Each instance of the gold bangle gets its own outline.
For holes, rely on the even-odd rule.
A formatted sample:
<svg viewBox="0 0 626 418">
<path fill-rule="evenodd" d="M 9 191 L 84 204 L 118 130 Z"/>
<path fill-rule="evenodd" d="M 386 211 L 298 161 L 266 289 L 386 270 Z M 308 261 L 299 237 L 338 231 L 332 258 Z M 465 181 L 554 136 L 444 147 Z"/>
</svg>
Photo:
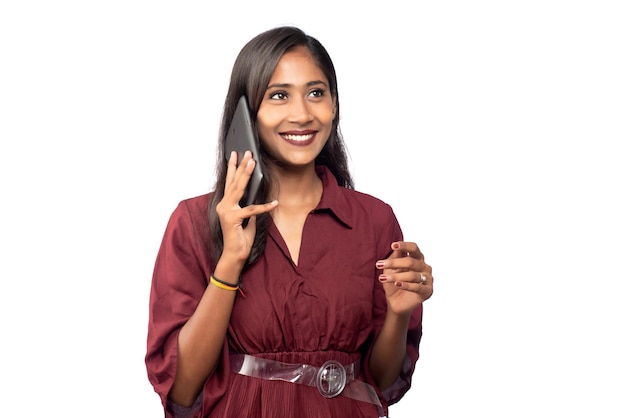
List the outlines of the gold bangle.
<svg viewBox="0 0 626 418">
<path fill-rule="evenodd" d="M 239 289 L 239 284 L 234 285 L 220 280 L 213 276 L 210 277 L 210 282 L 217 287 L 226 290 L 231 291 L 235 291 Z"/>
</svg>

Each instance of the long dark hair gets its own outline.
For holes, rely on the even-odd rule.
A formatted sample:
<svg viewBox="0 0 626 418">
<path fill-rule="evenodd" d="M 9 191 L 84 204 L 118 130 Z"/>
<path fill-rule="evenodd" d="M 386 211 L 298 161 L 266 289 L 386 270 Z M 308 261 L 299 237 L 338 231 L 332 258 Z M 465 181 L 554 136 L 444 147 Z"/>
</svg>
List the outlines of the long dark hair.
<svg viewBox="0 0 626 418">
<path fill-rule="evenodd" d="M 326 144 L 316 159 L 316 165 L 324 165 L 334 174 L 340 186 L 353 189 L 354 185 L 348 166 L 347 151 L 339 128 L 340 112 L 339 99 L 335 69 L 329 54 L 321 43 L 298 28 L 289 26 L 285 26 L 272 29 L 257 35 L 244 46 L 237 57 L 232 70 L 229 88 L 224 105 L 220 129 L 216 171 L 215 192 L 209 208 L 209 218 L 211 234 L 211 257 L 216 263 L 223 250 L 223 238 L 220 224 L 215 208 L 224 195 L 227 162 L 224 157 L 224 141 L 239 99 L 242 95 L 246 95 L 254 122 L 270 80 L 279 61 L 285 52 L 302 45 L 308 49 L 313 59 L 328 79 L 330 92 L 336 99 L 336 111 L 330 136 Z M 270 214 L 257 215 L 256 234 L 251 252 L 244 269 L 254 262 L 264 250 L 270 222 Z M 257 144 L 261 154 L 257 160 L 264 170 L 264 179 L 256 202 L 269 202 L 269 186 L 273 180 L 272 171 L 267 169 L 268 157 L 261 144 Z"/>
</svg>

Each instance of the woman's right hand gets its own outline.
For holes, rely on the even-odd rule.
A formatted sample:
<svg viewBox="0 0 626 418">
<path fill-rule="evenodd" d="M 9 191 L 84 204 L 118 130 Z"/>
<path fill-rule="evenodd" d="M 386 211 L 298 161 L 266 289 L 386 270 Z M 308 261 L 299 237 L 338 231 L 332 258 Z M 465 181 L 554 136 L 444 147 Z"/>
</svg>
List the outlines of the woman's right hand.
<svg viewBox="0 0 626 418">
<path fill-rule="evenodd" d="M 183 326 L 178 335 L 178 355 L 176 373 L 174 383 L 169 393 L 169 398 L 175 403 L 186 406 L 192 405 L 203 387 L 206 381 L 219 362 L 233 306 L 237 292 L 208 285 L 193 314 Z M 224 195 L 216 207 L 223 235 L 224 247 L 222 254 L 211 274 L 228 283 L 238 283 L 241 270 L 250 254 L 256 231 L 256 215 L 272 210 L 277 204 L 276 202 L 260 205 L 252 205 L 242 209 L 239 204 L 254 168 L 255 163 L 250 152 L 246 152 L 238 168 L 236 152 L 231 154 L 228 163 Z M 244 229 L 243 224 L 245 218 L 251 219 Z"/>
<path fill-rule="evenodd" d="M 239 202 L 243 196 L 247 185 L 253 172 L 256 163 L 250 151 L 246 151 L 239 166 L 237 166 L 237 152 L 232 152 L 228 161 L 224 195 L 221 201 L 216 205 L 216 211 L 220 221 L 224 242 L 222 257 L 228 256 L 244 263 L 250 253 L 256 232 L 256 215 L 271 211 L 278 205 L 277 201 L 256 205 L 251 205 L 244 208 L 240 207 Z M 245 228 L 243 226 L 244 220 L 250 218 Z"/>
</svg>

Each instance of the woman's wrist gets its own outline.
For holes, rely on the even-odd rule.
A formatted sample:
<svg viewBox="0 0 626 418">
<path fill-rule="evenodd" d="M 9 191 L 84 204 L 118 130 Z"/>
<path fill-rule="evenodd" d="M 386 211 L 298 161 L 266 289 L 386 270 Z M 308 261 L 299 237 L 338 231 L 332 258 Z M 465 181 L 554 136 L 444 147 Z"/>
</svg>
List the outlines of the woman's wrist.
<svg viewBox="0 0 626 418">
<path fill-rule="evenodd" d="M 388 308 L 387 310 L 385 322 L 389 325 L 395 327 L 393 328 L 407 329 L 410 321 L 411 313 L 397 313 L 392 310 Z"/>
<path fill-rule="evenodd" d="M 224 282 L 235 284 L 240 282 L 240 276 L 243 269 L 244 263 L 234 258 L 229 257 L 225 255 L 222 255 L 219 260 L 212 275 Z"/>
</svg>

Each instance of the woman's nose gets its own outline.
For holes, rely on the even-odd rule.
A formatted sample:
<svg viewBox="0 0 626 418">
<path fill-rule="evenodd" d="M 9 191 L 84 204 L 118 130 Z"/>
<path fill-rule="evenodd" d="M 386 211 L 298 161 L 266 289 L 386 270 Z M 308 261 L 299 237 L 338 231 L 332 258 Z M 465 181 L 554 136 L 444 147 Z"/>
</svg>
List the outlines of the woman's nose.
<svg viewBox="0 0 626 418">
<path fill-rule="evenodd" d="M 305 99 L 297 99 L 291 101 L 290 106 L 289 121 L 302 124 L 309 122 L 313 120 L 313 116 L 310 111 L 307 103 Z"/>
</svg>

